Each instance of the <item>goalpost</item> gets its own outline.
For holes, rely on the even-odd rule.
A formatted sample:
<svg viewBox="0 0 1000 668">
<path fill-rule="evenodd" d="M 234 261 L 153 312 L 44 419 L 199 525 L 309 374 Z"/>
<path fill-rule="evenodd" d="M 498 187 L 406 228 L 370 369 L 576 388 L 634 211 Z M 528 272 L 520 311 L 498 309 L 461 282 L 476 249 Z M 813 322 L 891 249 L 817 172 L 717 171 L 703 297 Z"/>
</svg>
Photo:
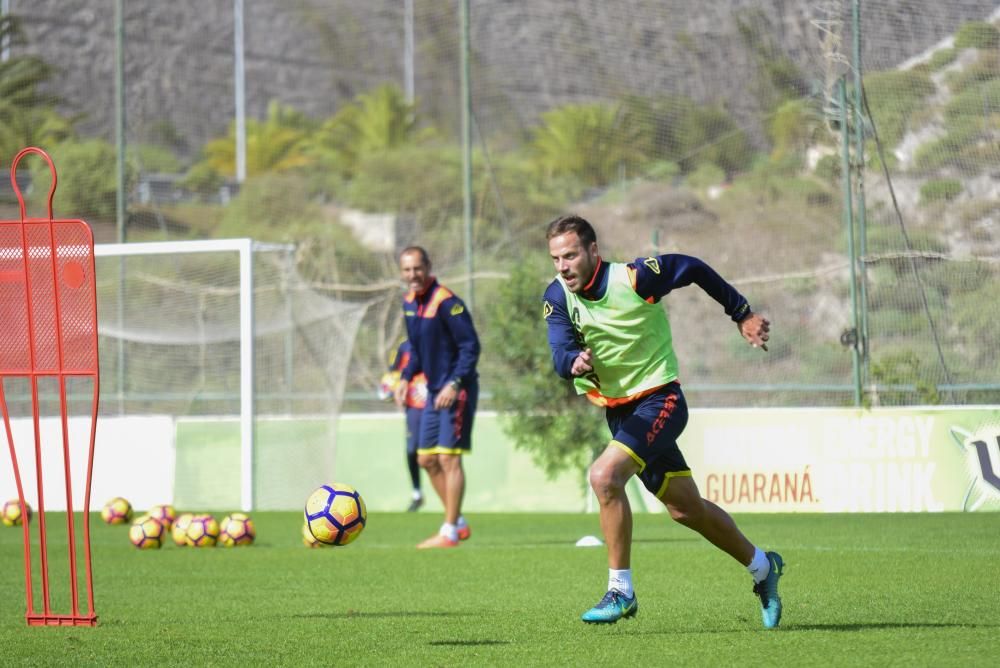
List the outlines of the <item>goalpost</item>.
<svg viewBox="0 0 1000 668">
<path fill-rule="evenodd" d="M 103 377 L 102 416 L 134 416 L 169 415 L 179 440 L 185 434 L 188 440 L 175 444 L 174 496 L 182 503 L 202 507 L 235 505 L 234 495 L 217 491 L 238 479 L 238 504 L 243 510 L 297 508 L 309 485 L 325 482 L 332 476 L 337 419 L 354 340 L 367 304 L 344 301 L 317 292 L 295 270 L 294 246 L 262 243 L 247 239 L 97 244 L 99 332 Z M 238 432 L 238 466 L 232 456 L 233 424 Z"/>
<path fill-rule="evenodd" d="M 161 242 L 122 244 L 95 244 L 95 258 L 128 257 L 182 253 L 237 252 L 239 259 L 239 296 L 240 408 L 239 416 L 240 428 L 240 490 L 241 508 L 246 511 L 254 509 L 253 484 L 254 419 L 253 384 L 254 375 L 253 272 L 252 254 L 255 244 L 250 238 L 185 242 Z M 119 377 L 124 375 L 123 354 L 122 346 L 118 346 L 119 362 L 117 366 Z M 118 392 L 123 394 L 124 388 L 119 383 Z M 258 248 L 265 249 L 264 245 L 258 243 Z M 117 315 L 123 315 L 120 308 Z"/>
</svg>

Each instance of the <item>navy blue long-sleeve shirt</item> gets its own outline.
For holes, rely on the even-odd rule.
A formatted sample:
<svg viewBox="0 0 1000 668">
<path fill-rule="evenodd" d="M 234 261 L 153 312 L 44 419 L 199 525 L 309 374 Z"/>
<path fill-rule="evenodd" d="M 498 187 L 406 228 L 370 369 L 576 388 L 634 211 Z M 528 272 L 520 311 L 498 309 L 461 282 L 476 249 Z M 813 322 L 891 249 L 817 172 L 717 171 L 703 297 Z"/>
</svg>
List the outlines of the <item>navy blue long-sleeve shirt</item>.
<svg viewBox="0 0 1000 668">
<path fill-rule="evenodd" d="M 429 393 L 436 393 L 451 381 L 456 380 L 465 386 L 477 381 L 478 376 L 476 368 L 480 352 L 480 343 L 470 315 L 463 301 L 434 279 L 422 294 L 410 292 L 404 297 L 403 308 L 408 338 L 411 344 L 410 359 L 400 376 L 409 382 L 420 371 L 426 374 Z"/>
<path fill-rule="evenodd" d="M 650 303 L 655 303 L 672 290 L 695 283 L 720 304 L 735 323 L 751 313 L 747 300 L 706 263 L 695 257 L 679 254 L 665 254 L 659 256 L 639 258 L 628 264 L 630 273 L 634 272 L 633 282 L 636 293 Z M 555 370 L 562 378 L 572 378 L 572 364 L 582 349 L 569 315 L 564 290 L 557 280 L 552 280 L 544 294 L 544 313 L 548 331 L 548 338 Z M 607 289 L 609 264 L 600 259 L 595 275 L 581 296 L 587 299 L 597 300 L 603 297 Z"/>
</svg>

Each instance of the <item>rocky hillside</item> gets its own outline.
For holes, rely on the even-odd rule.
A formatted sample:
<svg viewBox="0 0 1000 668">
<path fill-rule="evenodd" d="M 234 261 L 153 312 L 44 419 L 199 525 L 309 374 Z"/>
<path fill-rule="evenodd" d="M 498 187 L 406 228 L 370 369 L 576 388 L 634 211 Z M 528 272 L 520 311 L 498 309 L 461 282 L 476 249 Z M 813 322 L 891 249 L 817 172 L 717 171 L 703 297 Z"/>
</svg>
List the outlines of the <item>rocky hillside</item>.
<svg viewBox="0 0 1000 668">
<path fill-rule="evenodd" d="M 540 112 L 559 104 L 631 93 L 683 93 L 700 102 L 721 102 L 753 129 L 756 116 L 755 70 L 761 55 L 785 54 L 811 77 L 821 77 L 827 62 L 820 47 L 827 6 L 849 19 L 850 2 L 730 0 L 708 2 L 629 0 L 540 0 L 533 2 L 473 0 L 470 5 L 475 111 L 481 129 L 532 126 Z M 403 81 L 403 4 L 397 0 L 296 0 L 289 2 L 256 0 L 245 3 L 246 100 L 250 117 L 262 117 L 270 100 L 280 100 L 316 117 L 330 115 L 346 100 L 382 81 Z M 132 0 L 125 2 L 125 69 L 129 141 L 144 141 L 167 133 L 181 152 L 191 154 L 209 138 L 224 132 L 233 115 L 233 19 L 231 2 Z M 63 98 L 65 110 L 84 115 L 83 131 L 113 138 L 115 25 L 113 0 L 9 0 L 10 12 L 23 20 L 28 43 L 12 50 L 39 54 L 60 70 L 53 91 Z M 924 50 L 967 21 L 984 18 L 999 5 L 993 0 L 889 0 L 863 4 L 864 58 L 869 68 L 888 69 Z M 439 126 L 456 128 L 458 112 L 458 4 L 415 0 L 415 91 Z M 755 30 L 758 48 L 755 53 L 740 36 L 740 25 Z"/>
</svg>

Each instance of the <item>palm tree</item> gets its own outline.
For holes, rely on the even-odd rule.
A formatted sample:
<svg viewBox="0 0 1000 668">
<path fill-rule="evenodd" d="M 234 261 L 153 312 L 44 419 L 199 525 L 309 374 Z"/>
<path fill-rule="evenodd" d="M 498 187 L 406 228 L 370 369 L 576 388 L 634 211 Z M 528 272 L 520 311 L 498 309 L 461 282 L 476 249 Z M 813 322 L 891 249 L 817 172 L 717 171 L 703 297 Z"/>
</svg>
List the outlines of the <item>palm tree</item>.
<svg viewBox="0 0 1000 668">
<path fill-rule="evenodd" d="M 542 114 L 543 125 L 535 131 L 532 147 L 536 163 L 547 177 L 572 176 L 587 184 L 601 186 L 613 182 L 623 170 L 627 173 L 634 173 L 647 159 L 646 151 L 651 144 L 647 126 L 641 124 L 619 104 L 611 105 L 597 103 L 593 104 L 571 104 Z"/>
<path fill-rule="evenodd" d="M 307 150 L 308 143 L 315 129 L 315 122 L 293 108 L 273 101 L 269 106 L 265 121 L 250 119 L 246 122 L 247 162 L 247 176 L 254 176 L 262 173 L 287 171 L 311 165 L 313 161 Z M 235 139 L 235 123 L 232 123 L 226 137 L 211 140 L 204 147 L 204 164 L 219 174 L 233 176 L 236 172 Z"/>
<path fill-rule="evenodd" d="M 7 163 L 23 148 L 29 146 L 50 146 L 72 135 L 74 122 L 58 115 L 53 108 L 59 99 L 51 95 L 40 92 L 39 86 L 53 76 L 54 68 L 35 56 L 16 56 L 0 63 L 0 163 Z M 22 34 L 15 16 L 0 16 L 0 44 L 6 39 L 8 44 L 23 43 Z"/>
<path fill-rule="evenodd" d="M 322 163 L 346 176 L 350 176 L 364 157 L 397 148 L 420 143 L 434 135 L 433 129 L 420 129 L 415 105 L 407 102 L 402 92 L 393 84 L 385 84 L 368 93 L 359 94 L 352 103 L 346 105 L 335 115 L 323 124 L 318 133 L 315 152 Z"/>
</svg>

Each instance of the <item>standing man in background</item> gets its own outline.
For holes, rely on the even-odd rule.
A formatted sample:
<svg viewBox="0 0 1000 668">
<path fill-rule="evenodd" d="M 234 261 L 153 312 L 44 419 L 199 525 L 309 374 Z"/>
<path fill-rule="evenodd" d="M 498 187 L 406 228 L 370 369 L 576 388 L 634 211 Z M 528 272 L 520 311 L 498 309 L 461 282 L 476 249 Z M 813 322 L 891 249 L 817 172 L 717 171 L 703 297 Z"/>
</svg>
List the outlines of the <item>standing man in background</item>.
<svg viewBox="0 0 1000 668">
<path fill-rule="evenodd" d="M 660 301 L 669 291 L 695 283 L 718 302 L 749 345 L 766 350 L 770 322 L 752 311 L 746 299 L 703 261 L 686 255 L 672 254 L 636 259 L 631 263 L 606 263 L 599 254 L 595 231 L 587 220 L 569 214 L 551 221 L 546 234 L 550 256 L 558 273 L 543 295 L 543 309 L 555 371 L 562 377 L 573 380 L 578 394 L 586 394 L 593 402 L 606 407 L 606 419 L 613 438 L 590 468 L 590 482 L 600 504 L 600 523 L 607 545 L 609 573 L 607 594 L 581 617 L 587 623 L 613 623 L 638 611 L 631 570 L 632 515 L 624 486 L 634 474 L 666 507 L 673 520 L 692 529 L 747 568 L 754 581 L 753 592 L 758 596 L 764 628 L 778 627 L 783 609 L 777 588 L 784 564 L 780 554 L 764 551 L 749 541 L 726 511 L 702 497 L 676 441 L 687 423 L 688 410 L 678 379 L 678 366 L 667 314 Z"/>
<path fill-rule="evenodd" d="M 414 376 L 408 387 L 405 399 L 406 452 L 408 469 L 412 486 L 412 497 L 407 512 L 416 512 L 424 503 L 420 478 L 420 467 L 418 463 L 416 448 L 420 425 L 421 416 L 427 402 L 427 391 L 426 376 L 421 372 Z M 411 355 L 411 344 L 405 337 L 400 343 L 391 360 L 388 371 L 382 377 L 379 389 L 379 399 L 386 400 L 394 398 L 396 386 L 399 384 L 402 370 L 407 366 Z"/>
<path fill-rule="evenodd" d="M 418 462 L 426 471 L 445 509 L 444 521 L 438 533 L 417 545 L 420 549 L 455 547 L 472 533 L 461 511 L 465 488 L 465 477 L 461 456 L 470 452 L 473 421 L 478 395 L 478 376 L 476 368 L 480 351 L 480 344 L 470 315 L 461 299 L 439 283 L 431 273 L 431 261 L 426 250 L 417 245 L 402 250 L 399 259 L 401 277 L 410 289 L 402 302 L 411 354 L 395 392 L 396 404 L 403 405 L 411 383 L 418 373 L 423 372 L 427 378 L 428 404 L 423 411 L 417 441 Z"/>
</svg>

